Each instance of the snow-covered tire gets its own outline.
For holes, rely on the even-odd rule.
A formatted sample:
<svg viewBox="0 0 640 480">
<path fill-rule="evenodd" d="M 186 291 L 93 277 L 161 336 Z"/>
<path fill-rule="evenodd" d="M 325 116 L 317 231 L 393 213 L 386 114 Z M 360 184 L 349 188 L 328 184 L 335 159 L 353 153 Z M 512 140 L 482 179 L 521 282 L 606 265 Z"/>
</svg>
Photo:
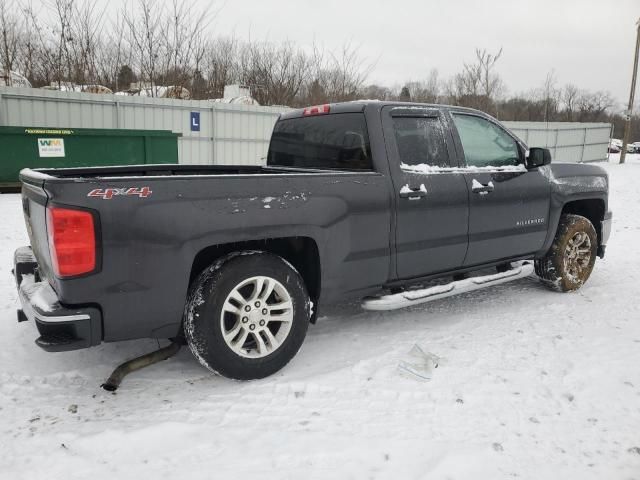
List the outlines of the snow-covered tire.
<svg viewBox="0 0 640 480">
<path fill-rule="evenodd" d="M 209 370 L 231 379 L 246 380 L 263 378 L 280 370 L 295 356 L 302 344 L 310 322 L 311 304 L 303 279 L 293 266 L 277 255 L 258 251 L 246 251 L 231 254 L 217 261 L 200 274 L 191 287 L 185 310 L 184 329 L 187 342 L 194 356 Z"/>
<path fill-rule="evenodd" d="M 592 272 L 596 257 L 598 241 L 597 234 L 593 225 L 587 218 L 574 214 L 563 214 L 560 219 L 559 225 L 552 246 L 544 257 L 535 261 L 535 269 L 536 273 L 546 285 L 555 290 L 563 292 L 577 290 L 586 282 Z"/>
</svg>

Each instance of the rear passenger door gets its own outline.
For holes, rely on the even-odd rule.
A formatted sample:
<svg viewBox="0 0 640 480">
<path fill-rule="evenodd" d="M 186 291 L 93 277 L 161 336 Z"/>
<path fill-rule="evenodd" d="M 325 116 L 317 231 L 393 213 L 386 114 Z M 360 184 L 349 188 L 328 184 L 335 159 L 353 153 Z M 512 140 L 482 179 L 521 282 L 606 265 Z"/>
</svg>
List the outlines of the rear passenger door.
<svg viewBox="0 0 640 480">
<path fill-rule="evenodd" d="M 464 266 L 472 266 L 530 254 L 537 251 L 542 247 L 546 237 L 550 198 L 550 182 L 538 169 L 527 170 L 524 166 L 524 149 L 509 132 L 489 117 L 466 111 L 455 111 L 451 112 L 454 126 L 453 133 L 459 155 L 458 159 L 466 168 L 462 169 L 469 191 L 469 246 Z"/>
<path fill-rule="evenodd" d="M 393 182 L 396 208 L 395 227 L 395 256 L 397 278 L 404 279 L 423 276 L 460 267 L 463 263 L 467 248 L 468 210 L 468 194 L 464 176 L 450 172 L 451 166 L 457 166 L 453 141 L 447 119 L 440 109 L 430 108 L 389 106 L 382 109 L 385 141 Z"/>
</svg>

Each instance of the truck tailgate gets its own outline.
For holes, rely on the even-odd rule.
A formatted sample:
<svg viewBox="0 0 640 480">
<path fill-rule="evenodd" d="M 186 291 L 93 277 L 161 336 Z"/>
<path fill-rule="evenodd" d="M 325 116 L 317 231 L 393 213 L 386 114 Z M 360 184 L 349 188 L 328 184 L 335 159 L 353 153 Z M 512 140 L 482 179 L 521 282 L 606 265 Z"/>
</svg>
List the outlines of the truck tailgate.
<svg viewBox="0 0 640 480">
<path fill-rule="evenodd" d="M 48 201 L 48 197 L 43 188 L 41 181 L 34 181 L 26 182 L 23 178 L 22 195 L 22 202 L 23 210 L 27 231 L 34 254 L 39 266 L 39 275 L 53 285 L 54 276 L 52 271 L 51 260 L 48 243 L 46 216 L 46 208 Z"/>
</svg>

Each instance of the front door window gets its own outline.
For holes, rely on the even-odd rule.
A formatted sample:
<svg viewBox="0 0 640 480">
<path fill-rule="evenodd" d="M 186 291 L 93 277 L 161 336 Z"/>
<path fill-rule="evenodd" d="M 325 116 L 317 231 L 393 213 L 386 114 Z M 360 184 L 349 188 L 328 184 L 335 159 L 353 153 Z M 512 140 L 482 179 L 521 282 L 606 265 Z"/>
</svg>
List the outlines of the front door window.
<svg viewBox="0 0 640 480">
<path fill-rule="evenodd" d="M 453 113 L 453 117 L 464 151 L 467 166 L 474 167 L 499 167 L 516 166 L 521 163 L 520 152 L 517 144 L 512 137 L 499 127 L 486 119 L 477 116 Z"/>
</svg>

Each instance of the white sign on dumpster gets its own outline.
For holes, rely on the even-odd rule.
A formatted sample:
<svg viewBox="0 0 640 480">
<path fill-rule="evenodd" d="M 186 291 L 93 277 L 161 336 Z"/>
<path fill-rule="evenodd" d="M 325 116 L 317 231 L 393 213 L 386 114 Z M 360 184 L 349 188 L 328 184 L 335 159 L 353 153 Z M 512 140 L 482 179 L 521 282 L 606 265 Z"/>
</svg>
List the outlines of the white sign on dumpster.
<svg viewBox="0 0 640 480">
<path fill-rule="evenodd" d="M 61 138 L 38 138 L 38 149 L 40 157 L 64 157 L 65 155 L 64 140 Z"/>
</svg>

